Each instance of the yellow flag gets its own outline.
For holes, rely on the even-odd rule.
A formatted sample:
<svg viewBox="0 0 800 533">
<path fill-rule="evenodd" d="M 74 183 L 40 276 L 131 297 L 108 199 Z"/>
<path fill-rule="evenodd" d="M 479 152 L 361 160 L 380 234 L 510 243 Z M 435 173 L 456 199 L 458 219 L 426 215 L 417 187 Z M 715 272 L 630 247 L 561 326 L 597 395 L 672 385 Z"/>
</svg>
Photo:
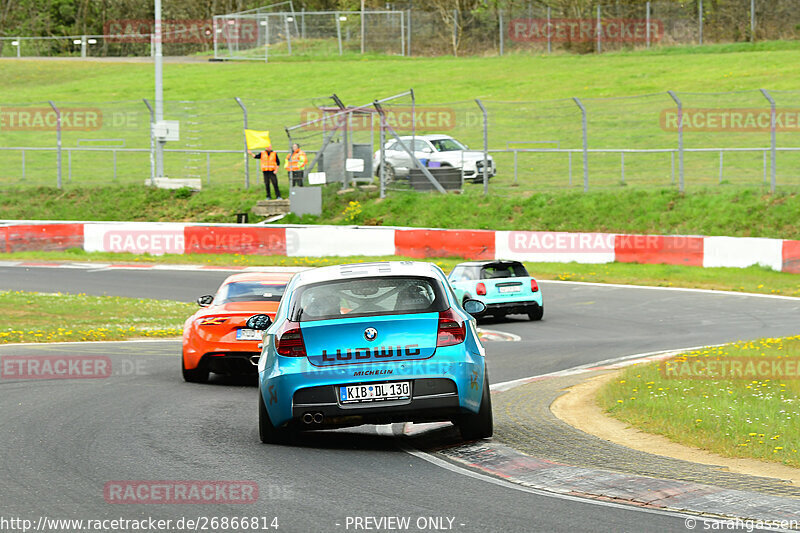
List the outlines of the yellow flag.
<svg viewBox="0 0 800 533">
<path fill-rule="evenodd" d="M 271 142 L 269 134 L 269 131 L 260 131 L 245 129 L 246 141 L 248 150 L 256 150 L 265 148 L 269 146 L 271 147 Z"/>
</svg>

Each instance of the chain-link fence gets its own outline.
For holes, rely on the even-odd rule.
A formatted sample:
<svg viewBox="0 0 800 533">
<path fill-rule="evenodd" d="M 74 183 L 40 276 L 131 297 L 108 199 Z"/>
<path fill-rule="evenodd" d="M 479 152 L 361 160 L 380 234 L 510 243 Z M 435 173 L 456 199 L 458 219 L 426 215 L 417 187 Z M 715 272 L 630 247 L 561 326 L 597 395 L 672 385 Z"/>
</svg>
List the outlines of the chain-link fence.
<svg viewBox="0 0 800 533">
<path fill-rule="evenodd" d="M 800 11 L 795 0 L 696 0 L 689 2 L 661 0 L 649 2 L 553 2 L 517 1 L 490 3 L 473 11 L 428 8 L 409 10 L 308 12 L 303 10 L 281 11 L 289 4 L 215 16 L 208 20 L 163 20 L 164 55 L 214 57 L 221 59 L 250 59 L 268 61 L 270 57 L 304 56 L 311 57 L 359 54 L 414 55 L 420 56 L 439 55 L 503 54 L 525 51 L 540 53 L 597 53 L 626 49 L 692 44 L 793 40 L 800 36 Z M 104 22 L 102 34 L 55 37 L 10 36 L 10 29 L 0 39 L 0 57 L 63 56 L 105 57 L 146 56 L 151 54 L 152 20 L 113 20 Z"/>
<path fill-rule="evenodd" d="M 739 185 L 797 187 L 800 180 L 800 91 L 752 91 L 717 93 L 670 92 L 618 98 L 573 98 L 526 102 L 473 101 L 429 102 L 410 90 L 383 101 L 378 109 L 373 103 L 342 102 L 330 97 L 307 100 L 232 99 L 165 102 L 165 118 L 180 122 L 180 140 L 166 143 L 165 172 L 168 177 L 201 179 L 204 185 L 242 186 L 258 182 L 258 162 L 246 156 L 243 129 L 270 130 L 274 147 L 284 155 L 292 142 L 300 142 L 311 160 L 320 155 L 315 171 L 326 171 L 328 182 L 370 182 L 379 172 L 382 160 L 391 174 L 384 183 L 386 190 L 409 189 L 408 169 L 416 168 L 414 161 L 402 163 L 373 156 L 400 136 L 427 167 L 446 166 L 462 169 L 465 188 L 482 183 L 483 148 L 488 147 L 489 194 L 507 194 L 551 188 L 678 187 Z M 63 186 L 120 183 L 144 183 L 152 174 L 150 112 L 144 100 L 100 103 L 60 102 L 0 104 L 0 185 L 57 185 L 60 147 L 60 179 Z M 430 141 L 432 135 L 455 138 L 469 148 L 439 155 L 437 146 L 417 141 Z M 363 159 L 363 170 L 347 168 L 347 159 Z M 58 134 L 56 109 L 61 116 L 61 130 Z M 486 109 L 486 136 L 481 105 Z M 403 157 L 400 146 L 391 156 Z"/>
</svg>

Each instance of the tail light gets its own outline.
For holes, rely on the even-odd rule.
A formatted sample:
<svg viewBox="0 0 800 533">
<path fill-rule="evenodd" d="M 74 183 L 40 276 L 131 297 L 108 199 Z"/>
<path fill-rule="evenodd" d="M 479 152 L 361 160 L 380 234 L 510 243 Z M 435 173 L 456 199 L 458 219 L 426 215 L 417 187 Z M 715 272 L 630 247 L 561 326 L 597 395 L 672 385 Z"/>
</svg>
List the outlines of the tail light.
<svg viewBox="0 0 800 533">
<path fill-rule="evenodd" d="M 465 340 L 466 334 L 466 327 L 461 319 L 452 308 L 439 313 L 437 340 L 437 347 L 441 347 L 455 345 L 459 344 Z"/>
<path fill-rule="evenodd" d="M 487 294 L 485 284 L 480 282 L 476 284 L 476 291 L 477 295 L 485 295 Z"/>
<path fill-rule="evenodd" d="M 306 357 L 306 351 L 303 336 L 298 323 L 294 322 L 286 321 L 281 328 L 276 334 L 276 351 L 281 355 L 291 357 Z"/>
<path fill-rule="evenodd" d="M 531 291 L 533 292 L 537 292 L 539 291 L 539 287 L 537 282 L 535 279 L 531 279 Z"/>
<path fill-rule="evenodd" d="M 197 323 L 199 326 L 212 325 L 219 325 L 224 324 L 228 317 L 222 316 L 208 316 L 210 317 L 205 317 L 198 319 Z"/>
</svg>

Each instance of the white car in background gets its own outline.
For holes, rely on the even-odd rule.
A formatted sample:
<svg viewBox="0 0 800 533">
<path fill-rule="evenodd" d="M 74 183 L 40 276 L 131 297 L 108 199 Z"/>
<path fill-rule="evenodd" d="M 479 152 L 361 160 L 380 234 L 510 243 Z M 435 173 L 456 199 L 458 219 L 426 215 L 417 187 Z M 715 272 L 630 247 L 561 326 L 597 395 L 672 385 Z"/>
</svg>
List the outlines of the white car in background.
<svg viewBox="0 0 800 533">
<path fill-rule="evenodd" d="M 429 167 L 441 166 L 446 167 L 463 168 L 464 179 L 476 182 L 483 181 L 483 173 L 484 155 L 482 151 L 469 150 L 466 145 L 447 135 L 419 135 L 415 137 L 409 136 L 400 137 L 407 148 L 411 149 L 412 143 L 415 157 L 422 161 L 427 160 Z M 386 178 L 390 181 L 396 177 L 408 177 L 409 169 L 416 167 L 411 157 L 402 147 L 399 141 L 395 139 L 391 139 L 384 145 L 386 165 Z M 377 176 L 380 176 L 380 149 L 374 153 L 373 166 Z M 493 158 L 489 154 L 488 159 L 488 177 L 492 177 L 497 173 Z"/>
</svg>

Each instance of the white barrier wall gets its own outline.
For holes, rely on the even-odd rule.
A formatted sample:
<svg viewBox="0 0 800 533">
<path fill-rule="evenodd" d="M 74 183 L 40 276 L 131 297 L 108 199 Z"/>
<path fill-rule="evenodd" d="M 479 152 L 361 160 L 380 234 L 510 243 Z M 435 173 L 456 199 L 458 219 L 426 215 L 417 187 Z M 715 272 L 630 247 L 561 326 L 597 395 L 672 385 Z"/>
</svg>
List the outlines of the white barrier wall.
<svg viewBox="0 0 800 533">
<path fill-rule="evenodd" d="M 286 227 L 287 256 L 298 257 L 351 256 L 363 255 L 368 256 L 395 255 L 394 228 L 361 228 L 333 226 L 315 226 L 313 227 Z"/>
<path fill-rule="evenodd" d="M 756 264 L 769 267 L 777 271 L 781 271 L 783 266 L 783 240 L 778 239 L 737 237 L 705 237 L 703 243 L 704 247 L 703 262 L 703 267 L 747 267 Z"/>
</svg>

